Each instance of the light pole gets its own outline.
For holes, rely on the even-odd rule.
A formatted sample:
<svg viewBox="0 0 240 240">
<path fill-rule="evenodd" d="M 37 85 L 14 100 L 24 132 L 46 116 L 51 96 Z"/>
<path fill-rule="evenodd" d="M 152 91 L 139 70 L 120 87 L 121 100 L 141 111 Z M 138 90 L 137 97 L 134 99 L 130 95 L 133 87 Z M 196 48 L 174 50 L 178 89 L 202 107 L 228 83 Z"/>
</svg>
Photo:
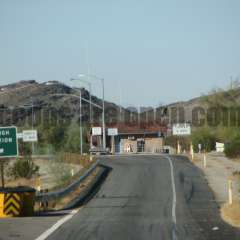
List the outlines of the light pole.
<svg viewBox="0 0 240 240">
<path fill-rule="evenodd" d="M 80 88 L 79 93 L 80 93 L 79 96 L 79 102 L 80 102 L 79 106 L 80 110 L 79 108 L 80 115 L 79 113 L 80 123 L 80 153 L 82 156 L 83 152 L 83 140 L 82 125 L 82 92 Z"/>
<path fill-rule="evenodd" d="M 82 82 L 88 85 L 89 89 L 89 103 L 90 101 L 89 106 L 90 122 L 91 126 L 93 121 L 92 114 L 92 86 L 91 82 L 81 79 L 81 74 L 79 74 L 79 78 L 75 79 L 71 79 L 73 80 L 77 80 Z"/>
<path fill-rule="evenodd" d="M 106 147 L 106 140 L 105 123 L 105 83 L 104 78 L 101 78 L 95 75 L 89 74 L 80 74 L 77 76 L 82 77 L 86 77 L 96 79 L 101 81 L 102 87 L 102 122 L 103 136 L 103 140 L 102 142 L 103 146 L 102 146 L 105 151 Z"/>
<path fill-rule="evenodd" d="M 80 139 L 80 153 L 82 156 L 83 152 L 83 136 L 81 135 L 83 135 L 82 131 L 83 133 L 82 128 L 82 92 L 80 87 L 79 92 L 79 123 Z M 72 81 L 76 80 L 78 79 L 69 79 Z"/>
<path fill-rule="evenodd" d="M 81 115 L 82 117 L 82 109 L 81 111 L 82 107 L 81 108 L 82 104 L 82 101 L 84 101 L 90 104 L 90 101 L 86 99 L 83 97 L 82 96 L 81 91 L 79 91 L 79 95 L 71 94 L 65 94 L 61 93 L 51 94 L 51 96 L 63 96 L 72 97 L 76 98 L 80 100 L 79 103 L 81 102 L 80 107 L 79 105 L 80 111 L 80 121 L 81 119 L 80 126 L 80 149 L 82 148 L 81 145 L 82 147 L 81 139 L 82 139 L 81 135 L 82 137 L 82 129 L 81 131 L 82 120 Z M 92 105 L 102 110 L 102 107 L 99 105 L 92 102 L 91 105 Z"/>
<path fill-rule="evenodd" d="M 70 79 L 74 81 L 74 80 L 78 81 L 77 80 L 82 82 L 88 85 L 89 89 L 89 115 L 90 123 L 90 127 L 91 129 L 93 124 L 92 109 L 92 86 L 91 82 L 81 79 L 81 75 L 79 75 L 79 78 L 75 79 Z M 92 136 L 91 134 L 90 141 L 90 150 L 92 147 Z"/>
</svg>

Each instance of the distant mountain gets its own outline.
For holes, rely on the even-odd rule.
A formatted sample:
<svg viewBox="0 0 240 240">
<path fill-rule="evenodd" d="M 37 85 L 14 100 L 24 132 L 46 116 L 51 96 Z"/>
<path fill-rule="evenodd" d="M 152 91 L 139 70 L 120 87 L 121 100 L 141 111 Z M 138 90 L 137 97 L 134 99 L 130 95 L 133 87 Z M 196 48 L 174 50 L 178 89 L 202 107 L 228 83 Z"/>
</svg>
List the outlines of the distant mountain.
<svg viewBox="0 0 240 240">
<path fill-rule="evenodd" d="M 57 115 L 59 121 L 67 119 L 74 120 L 79 120 L 80 109 L 79 106 L 79 88 L 72 88 L 61 82 L 54 80 L 42 83 L 39 83 L 34 80 L 29 80 L 27 81 L 21 81 L 16 83 L 0 86 L 0 125 L 14 124 L 18 124 L 27 118 L 31 118 L 32 114 L 32 106 L 33 104 L 34 117 L 41 115 L 44 119 L 44 114 L 51 112 L 51 114 Z M 89 102 L 90 98 L 89 93 L 85 88 L 81 88 L 82 102 L 82 121 L 89 124 L 90 112 L 90 107 Z M 93 119 L 96 125 L 101 122 L 102 112 L 101 108 L 102 104 L 102 100 L 92 95 L 92 102 L 96 105 L 92 107 Z M 120 107 L 111 102 L 105 101 L 106 123 L 111 122 L 113 117 L 118 117 Z M 120 111 L 123 111 L 122 107 Z"/>
<path fill-rule="evenodd" d="M 221 112 L 221 108 L 240 107 L 240 87 L 236 87 L 229 89 L 216 89 L 205 95 L 191 99 L 188 101 L 183 101 L 174 103 L 164 106 L 160 107 L 165 114 L 165 118 L 167 118 L 171 122 L 187 122 L 192 123 L 193 119 L 196 115 L 196 114 L 200 114 L 202 119 L 208 115 L 214 114 L 214 108 Z"/>
<path fill-rule="evenodd" d="M 86 89 L 73 88 L 65 84 L 55 80 L 47 81 L 49 82 L 40 83 L 34 80 L 20 81 L 16 83 L 0 86 L 0 126 L 5 125 L 17 125 L 22 124 L 28 119 L 30 123 L 32 117 L 37 118 L 41 117 L 41 121 L 45 121 L 50 116 L 57 116 L 59 121 L 64 121 L 67 119 L 75 121 L 79 121 L 80 110 L 79 105 L 79 92 L 81 89 L 82 97 L 82 119 L 84 123 L 90 123 L 90 107 L 89 103 L 90 97 L 89 93 Z M 193 110 L 199 108 L 206 110 L 212 104 L 216 104 L 229 105 L 233 103 L 240 103 L 240 88 L 236 88 L 231 90 L 223 90 L 214 92 L 205 96 L 201 96 L 187 101 L 182 101 L 159 107 L 155 110 L 155 116 L 157 124 L 168 125 L 174 122 L 192 122 Z M 133 107 L 125 108 L 119 106 L 111 102 L 105 101 L 105 107 L 106 125 L 111 126 L 116 126 L 120 121 L 122 126 L 132 121 L 133 125 L 137 123 L 136 118 L 138 114 L 140 121 L 150 120 L 150 126 L 154 117 L 153 108 L 149 107 L 141 108 L 140 110 Z M 92 96 L 93 105 L 92 109 L 93 125 L 101 125 L 102 113 L 102 100 L 96 96 Z M 32 116 L 32 104 L 34 113 Z"/>
</svg>

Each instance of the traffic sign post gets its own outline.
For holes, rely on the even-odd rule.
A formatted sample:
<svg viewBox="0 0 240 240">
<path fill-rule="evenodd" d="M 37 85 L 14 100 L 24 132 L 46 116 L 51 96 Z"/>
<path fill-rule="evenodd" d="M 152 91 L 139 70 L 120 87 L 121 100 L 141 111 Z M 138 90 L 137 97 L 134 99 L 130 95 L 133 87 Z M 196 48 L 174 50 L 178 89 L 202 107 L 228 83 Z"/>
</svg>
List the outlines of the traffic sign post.
<svg viewBox="0 0 240 240">
<path fill-rule="evenodd" d="M 108 128 L 108 136 L 111 136 L 111 150 L 112 154 L 115 154 L 115 136 L 119 135 L 118 134 L 118 128 Z"/>
<path fill-rule="evenodd" d="M 1 176 L 1 180 L 3 189 L 5 187 L 4 174 L 4 162 L 6 158 L 9 158 L 18 156 L 18 149 L 17 132 L 17 128 L 13 126 L 9 127 L 0 127 L 0 154 L 1 170 L 0 168 Z"/>
<path fill-rule="evenodd" d="M 4 161 L 1 161 L 0 167 L 1 169 L 1 176 L 2 188 L 6 187 L 5 186 L 4 175 Z"/>
</svg>

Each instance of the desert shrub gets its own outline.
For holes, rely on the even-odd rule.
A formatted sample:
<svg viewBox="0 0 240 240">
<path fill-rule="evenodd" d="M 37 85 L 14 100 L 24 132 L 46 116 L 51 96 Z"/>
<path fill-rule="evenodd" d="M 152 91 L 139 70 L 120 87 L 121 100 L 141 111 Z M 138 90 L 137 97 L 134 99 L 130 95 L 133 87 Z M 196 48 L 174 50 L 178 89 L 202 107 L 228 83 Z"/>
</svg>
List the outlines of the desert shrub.
<svg viewBox="0 0 240 240">
<path fill-rule="evenodd" d="M 194 151 L 198 151 L 198 144 L 201 144 L 202 146 L 202 150 L 209 152 L 215 149 L 216 139 L 215 134 L 210 130 L 212 129 L 206 128 L 203 128 L 196 130 L 193 132 L 191 137 L 194 149 Z"/>
<path fill-rule="evenodd" d="M 16 162 L 11 166 L 9 170 L 9 174 L 10 176 L 16 178 L 14 179 L 21 178 L 25 178 L 29 179 L 34 175 L 38 173 L 39 169 L 40 168 L 36 165 L 34 163 L 30 157 L 26 157 L 22 159 L 20 159 L 20 158 L 16 160 Z"/>
<path fill-rule="evenodd" d="M 235 136 L 232 140 L 228 141 L 225 145 L 225 151 L 224 151 L 226 156 L 230 158 L 235 158 L 240 157 L 240 135 Z"/>
<path fill-rule="evenodd" d="M 77 124 L 73 124 L 69 126 L 66 136 L 66 141 L 64 145 L 64 149 L 66 152 L 79 153 L 80 149 L 80 138 L 79 127 Z M 87 153 L 89 150 L 90 146 L 88 140 L 88 133 L 89 129 L 85 126 L 83 126 L 83 153 Z"/>
<path fill-rule="evenodd" d="M 174 148 L 177 148 L 177 142 L 179 142 L 183 150 L 189 150 L 190 142 L 190 138 L 187 136 L 181 137 L 175 136 L 171 135 L 173 136 L 167 136 L 164 141 L 164 144 L 167 145 L 168 145 Z"/>
</svg>

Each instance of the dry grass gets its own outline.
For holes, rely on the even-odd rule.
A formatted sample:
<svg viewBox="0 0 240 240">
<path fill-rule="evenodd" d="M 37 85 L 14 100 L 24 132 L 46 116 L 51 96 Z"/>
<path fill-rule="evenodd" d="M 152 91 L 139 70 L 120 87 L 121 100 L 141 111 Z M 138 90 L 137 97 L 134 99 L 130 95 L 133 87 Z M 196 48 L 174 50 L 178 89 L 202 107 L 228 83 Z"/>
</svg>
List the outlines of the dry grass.
<svg viewBox="0 0 240 240">
<path fill-rule="evenodd" d="M 22 178 L 18 178 L 20 179 L 15 179 L 8 181 L 6 181 L 5 186 L 8 187 L 13 187 L 24 186 L 35 187 L 36 183 L 36 179 L 34 178 L 30 179 Z"/>
<path fill-rule="evenodd" d="M 55 201 L 50 203 L 49 204 L 49 209 L 54 210 L 59 210 L 63 208 L 69 203 L 78 197 L 81 192 L 93 181 L 99 171 L 99 168 L 95 168 L 97 169 L 91 174 L 81 183 L 77 189 L 66 196 L 67 197 L 62 198 L 56 202 Z"/>
<path fill-rule="evenodd" d="M 224 220 L 231 225 L 235 227 L 240 227 L 240 201 L 235 201 L 232 205 L 226 204 L 223 205 L 221 209 L 221 215 Z"/>
</svg>

